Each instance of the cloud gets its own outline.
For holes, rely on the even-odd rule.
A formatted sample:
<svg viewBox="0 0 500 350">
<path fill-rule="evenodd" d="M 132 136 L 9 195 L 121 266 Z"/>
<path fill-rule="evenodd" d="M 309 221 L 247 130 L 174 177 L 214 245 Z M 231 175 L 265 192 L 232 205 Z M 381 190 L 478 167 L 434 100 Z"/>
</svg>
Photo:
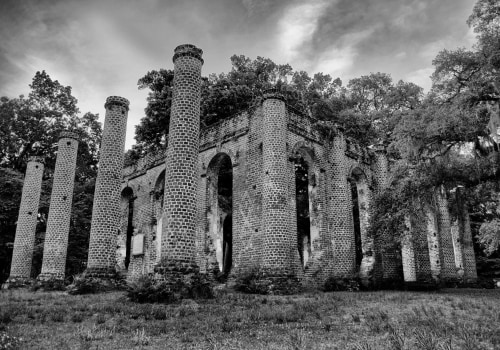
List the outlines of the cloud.
<svg viewBox="0 0 500 350">
<path fill-rule="evenodd" d="M 378 71 L 388 72 L 399 78 L 407 72 L 430 67 L 432 60 L 439 51 L 448 46 L 455 46 L 463 42 L 464 36 L 468 31 L 465 21 L 472 7 L 467 1 L 445 0 L 435 1 L 413 0 L 381 0 L 377 1 L 365 0 L 339 0 L 335 1 L 310 1 L 305 5 L 296 4 L 287 11 L 282 20 L 287 22 L 289 27 L 300 33 L 294 45 L 283 45 L 292 60 L 292 66 L 298 65 L 310 70 L 322 70 L 326 73 L 343 77 L 351 77 Z M 285 30 L 280 41 L 289 42 L 293 35 L 287 35 Z M 308 8 L 315 10 L 303 11 Z"/>
<path fill-rule="evenodd" d="M 464 24 L 474 5 L 468 0 L 242 0 L 150 0 L 146 1 L 126 0 L 22 0 L 1 0 L 0 6 L 0 95 L 12 97 L 28 92 L 28 85 L 37 70 L 46 70 L 49 75 L 64 85 L 70 85 L 82 111 L 103 112 L 103 101 L 110 95 L 121 95 L 131 100 L 127 146 L 133 143 L 133 129 L 143 115 L 147 91 L 137 91 L 136 81 L 150 70 L 162 68 L 172 69 L 173 50 L 178 44 L 193 43 L 204 50 L 203 74 L 226 72 L 231 69 L 229 57 L 233 54 L 242 54 L 251 57 L 262 56 L 270 58 L 277 63 L 290 63 L 296 70 L 305 70 L 311 74 L 320 71 L 345 80 L 378 71 L 390 73 L 394 79 L 415 79 L 425 85 L 433 57 L 439 50 L 473 44 L 475 35 Z"/>
</svg>

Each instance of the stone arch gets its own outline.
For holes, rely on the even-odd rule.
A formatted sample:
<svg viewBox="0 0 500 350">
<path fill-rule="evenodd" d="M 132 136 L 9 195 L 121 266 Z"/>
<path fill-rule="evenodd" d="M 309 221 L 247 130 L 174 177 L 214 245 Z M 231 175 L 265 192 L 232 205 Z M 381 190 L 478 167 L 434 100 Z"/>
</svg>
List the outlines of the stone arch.
<svg viewBox="0 0 500 350">
<path fill-rule="evenodd" d="M 315 246 L 314 242 L 320 239 L 321 217 L 319 206 L 321 191 L 319 188 L 321 173 L 318 164 L 318 160 L 311 144 L 303 141 L 298 141 L 291 150 L 290 159 L 294 162 L 295 182 L 295 194 L 297 229 L 297 248 L 299 255 L 301 264 L 303 268 L 307 267 L 315 253 Z"/>
<path fill-rule="evenodd" d="M 160 172 L 160 173 L 156 179 L 153 189 L 153 201 L 160 206 L 159 207 L 159 208 L 163 208 L 164 199 L 165 179 L 165 169 Z"/>
<path fill-rule="evenodd" d="M 356 267 L 360 274 L 361 278 L 368 278 L 373 268 L 373 243 L 372 239 L 368 237 L 368 230 L 370 215 L 370 206 L 371 194 L 369 178 L 363 169 L 358 165 L 354 165 L 349 172 L 348 181 L 350 185 L 354 237 L 355 245 Z"/>
<path fill-rule="evenodd" d="M 234 163 L 229 153 L 219 152 L 209 162 L 206 175 L 207 181 L 207 204 L 206 211 L 208 227 L 208 238 L 210 241 L 210 254 L 216 259 L 212 259 L 213 263 L 212 270 L 218 271 L 225 276 L 229 275 L 232 265 L 232 234 L 233 230 L 232 219 L 232 212 L 233 174 L 232 174 Z"/>
<path fill-rule="evenodd" d="M 122 223 L 120 226 L 120 230 L 118 240 L 118 263 L 120 267 L 126 270 L 128 269 L 131 260 L 132 240 L 134 229 L 133 223 L 134 211 L 134 202 L 136 198 L 133 188 L 128 186 L 122 189 L 121 196 L 121 201 Z"/>
</svg>

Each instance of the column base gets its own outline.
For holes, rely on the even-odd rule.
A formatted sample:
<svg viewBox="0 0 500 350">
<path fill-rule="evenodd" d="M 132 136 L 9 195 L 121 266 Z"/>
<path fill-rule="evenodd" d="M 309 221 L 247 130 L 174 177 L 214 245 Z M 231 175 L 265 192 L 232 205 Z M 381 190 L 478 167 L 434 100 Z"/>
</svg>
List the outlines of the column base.
<svg viewBox="0 0 500 350">
<path fill-rule="evenodd" d="M 16 276 L 11 276 L 1 285 L 1 289 L 13 289 L 29 287 L 31 286 L 33 281 L 31 278 Z"/>
<path fill-rule="evenodd" d="M 297 274 L 290 273 L 289 269 L 281 268 L 277 268 L 261 267 L 251 273 L 254 280 L 249 283 L 254 283 L 256 292 L 260 294 L 279 295 L 286 295 L 297 294 L 302 290 L 302 286 L 300 280 L 296 275 Z"/>
<path fill-rule="evenodd" d="M 43 282 L 52 281 L 60 281 L 64 282 L 65 278 L 65 274 L 61 273 L 42 273 L 37 277 L 37 281 Z"/>
<path fill-rule="evenodd" d="M 115 268 L 101 267 L 90 267 L 85 270 L 85 271 L 83 275 L 88 278 L 112 279 L 116 279 L 118 277 L 118 273 L 117 273 Z"/>
</svg>

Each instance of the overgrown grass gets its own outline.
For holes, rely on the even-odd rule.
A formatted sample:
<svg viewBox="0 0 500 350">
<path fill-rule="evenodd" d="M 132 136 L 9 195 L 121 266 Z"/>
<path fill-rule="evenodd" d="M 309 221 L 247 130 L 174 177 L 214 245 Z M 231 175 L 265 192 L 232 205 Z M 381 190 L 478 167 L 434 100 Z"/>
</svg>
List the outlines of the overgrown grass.
<svg viewBox="0 0 500 350">
<path fill-rule="evenodd" d="M 92 295 L 71 295 L 61 292 L 31 292 L 27 290 L 9 290 L 0 292 L 0 334 L 18 349 L 275 349 L 434 349 L 438 350 L 459 349 L 500 349 L 500 290 L 445 289 L 438 292 L 404 292 L 400 291 L 309 293 L 291 296 L 273 296 L 251 295 L 219 290 L 214 300 L 184 300 L 171 304 L 139 304 L 129 301 L 122 291 Z"/>
</svg>

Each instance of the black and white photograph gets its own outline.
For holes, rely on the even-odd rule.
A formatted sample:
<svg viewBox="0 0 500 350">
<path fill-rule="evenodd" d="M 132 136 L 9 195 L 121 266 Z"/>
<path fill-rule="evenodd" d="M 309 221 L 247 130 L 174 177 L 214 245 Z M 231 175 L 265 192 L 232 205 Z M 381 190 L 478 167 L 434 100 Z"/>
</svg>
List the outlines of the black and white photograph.
<svg viewBox="0 0 500 350">
<path fill-rule="evenodd" d="M 500 0 L 0 0 L 0 350 L 49 349 L 92 349 L 489 350 L 500 348 Z"/>
</svg>

